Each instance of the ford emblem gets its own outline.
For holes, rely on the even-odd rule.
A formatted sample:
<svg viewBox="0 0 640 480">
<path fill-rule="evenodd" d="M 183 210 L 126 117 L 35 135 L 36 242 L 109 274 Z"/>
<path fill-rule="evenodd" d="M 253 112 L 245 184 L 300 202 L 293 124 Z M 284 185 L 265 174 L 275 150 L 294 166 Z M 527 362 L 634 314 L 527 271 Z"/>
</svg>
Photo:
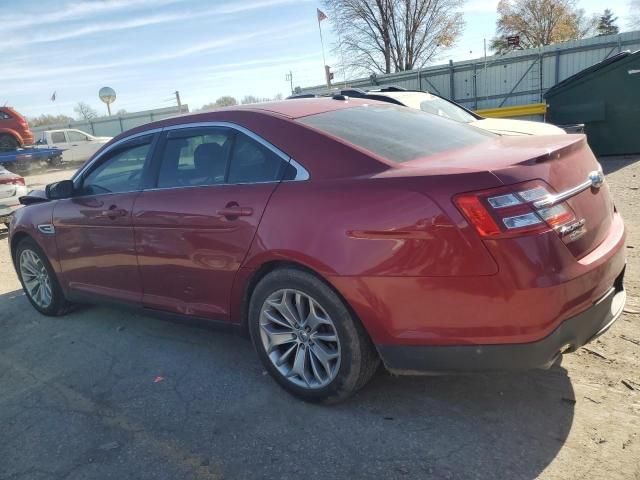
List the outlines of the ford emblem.
<svg viewBox="0 0 640 480">
<path fill-rule="evenodd" d="M 605 180 L 604 174 L 600 171 L 596 170 L 589 173 L 588 177 L 591 182 L 591 184 L 592 188 L 596 188 L 596 189 L 600 188 L 603 184 Z"/>
</svg>

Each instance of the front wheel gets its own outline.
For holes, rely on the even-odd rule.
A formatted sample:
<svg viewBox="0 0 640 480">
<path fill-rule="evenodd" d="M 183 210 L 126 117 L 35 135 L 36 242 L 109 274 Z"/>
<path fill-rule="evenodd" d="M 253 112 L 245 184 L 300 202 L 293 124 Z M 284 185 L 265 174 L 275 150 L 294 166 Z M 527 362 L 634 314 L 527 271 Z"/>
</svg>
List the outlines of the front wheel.
<svg viewBox="0 0 640 480">
<path fill-rule="evenodd" d="M 40 313 L 50 316 L 55 316 L 65 314 L 69 305 L 64 296 L 55 274 L 43 250 L 31 238 L 25 238 L 18 244 L 15 255 L 17 271 L 24 291 L 29 301 Z"/>
<path fill-rule="evenodd" d="M 314 275 L 298 269 L 286 268 L 269 273 L 258 283 L 251 298 L 249 309 L 249 327 L 253 343 L 265 368 L 282 387 L 299 398 L 309 401 L 331 403 L 342 400 L 353 394 L 367 382 L 375 372 L 379 364 L 379 357 L 365 330 L 339 297 L 328 285 Z"/>
</svg>

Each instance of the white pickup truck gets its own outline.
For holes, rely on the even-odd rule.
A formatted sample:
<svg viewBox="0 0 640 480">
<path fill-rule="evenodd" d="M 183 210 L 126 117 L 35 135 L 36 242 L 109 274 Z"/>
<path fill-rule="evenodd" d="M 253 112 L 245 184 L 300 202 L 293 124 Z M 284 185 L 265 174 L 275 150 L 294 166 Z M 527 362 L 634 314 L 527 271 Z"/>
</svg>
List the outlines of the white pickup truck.
<svg viewBox="0 0 640 480">
<path fill-rule="evenodd" d="M 76 162 L 85 161 L 90 158 L 93 154 L 113 137 L 96 137 L 80 130 L 72 129 L 61 129 L 41 132 L 36 143 L 36 146 L 42 147 L 63 149 L 62 158 L 63 162 Z"/>
</svg>

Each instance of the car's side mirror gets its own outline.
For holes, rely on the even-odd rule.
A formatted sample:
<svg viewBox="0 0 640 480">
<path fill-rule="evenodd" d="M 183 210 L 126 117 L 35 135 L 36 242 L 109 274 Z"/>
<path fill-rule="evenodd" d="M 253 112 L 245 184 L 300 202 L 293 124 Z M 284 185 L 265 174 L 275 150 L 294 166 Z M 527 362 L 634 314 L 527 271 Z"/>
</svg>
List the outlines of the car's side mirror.
<svg viewBox="0 0 640 480">
<path fill-rule="evenodd" d="M 74 184 L 72 180 L 64 180 L 47 185 L 45 190 L 47 198 L 50 200 L 63 199 L 72 197 L 74 193 Z"/>
</svg>

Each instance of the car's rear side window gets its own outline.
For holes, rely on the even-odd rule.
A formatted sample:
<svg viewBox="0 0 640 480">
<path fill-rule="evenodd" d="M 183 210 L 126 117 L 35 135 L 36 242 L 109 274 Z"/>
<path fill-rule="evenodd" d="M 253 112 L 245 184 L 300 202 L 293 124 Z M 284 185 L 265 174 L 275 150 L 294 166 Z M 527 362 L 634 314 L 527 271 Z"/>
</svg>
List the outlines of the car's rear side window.
<svg viewBox="0 0 640 480">
<path fill-rule="evenodd" d="M 232 133 L 229 129 L 212 127 L 203 129 L 191 129 L 177 130 L 168 138 L 164 147 L 158 181 L 158 188 L 166 188 L 186 186 L 199 186 L 216 185 L 225 183 L 229 151 L 232 141 Z"/>
<path fill-rule="evenodd" d="M 258 183 L 276 181 L 282 179 L 283 171 L 290 164 L 268 149 L 254 141 L 247 136 L 239 133 L 236 137 L 233 149 L 228 179 L 229 183 Z"/>
<path fill-rule="evenodd" d="M 467 125 L 414 109 L 389 105 L 368 105 L 331 111 L 300 118 L 300 122 L 318 129 L 371 152 L 386 159 L 397 162 L 405 162 L 444 151 L 473 145 L 494 138 L 495 134 Z"/>
</svg>

